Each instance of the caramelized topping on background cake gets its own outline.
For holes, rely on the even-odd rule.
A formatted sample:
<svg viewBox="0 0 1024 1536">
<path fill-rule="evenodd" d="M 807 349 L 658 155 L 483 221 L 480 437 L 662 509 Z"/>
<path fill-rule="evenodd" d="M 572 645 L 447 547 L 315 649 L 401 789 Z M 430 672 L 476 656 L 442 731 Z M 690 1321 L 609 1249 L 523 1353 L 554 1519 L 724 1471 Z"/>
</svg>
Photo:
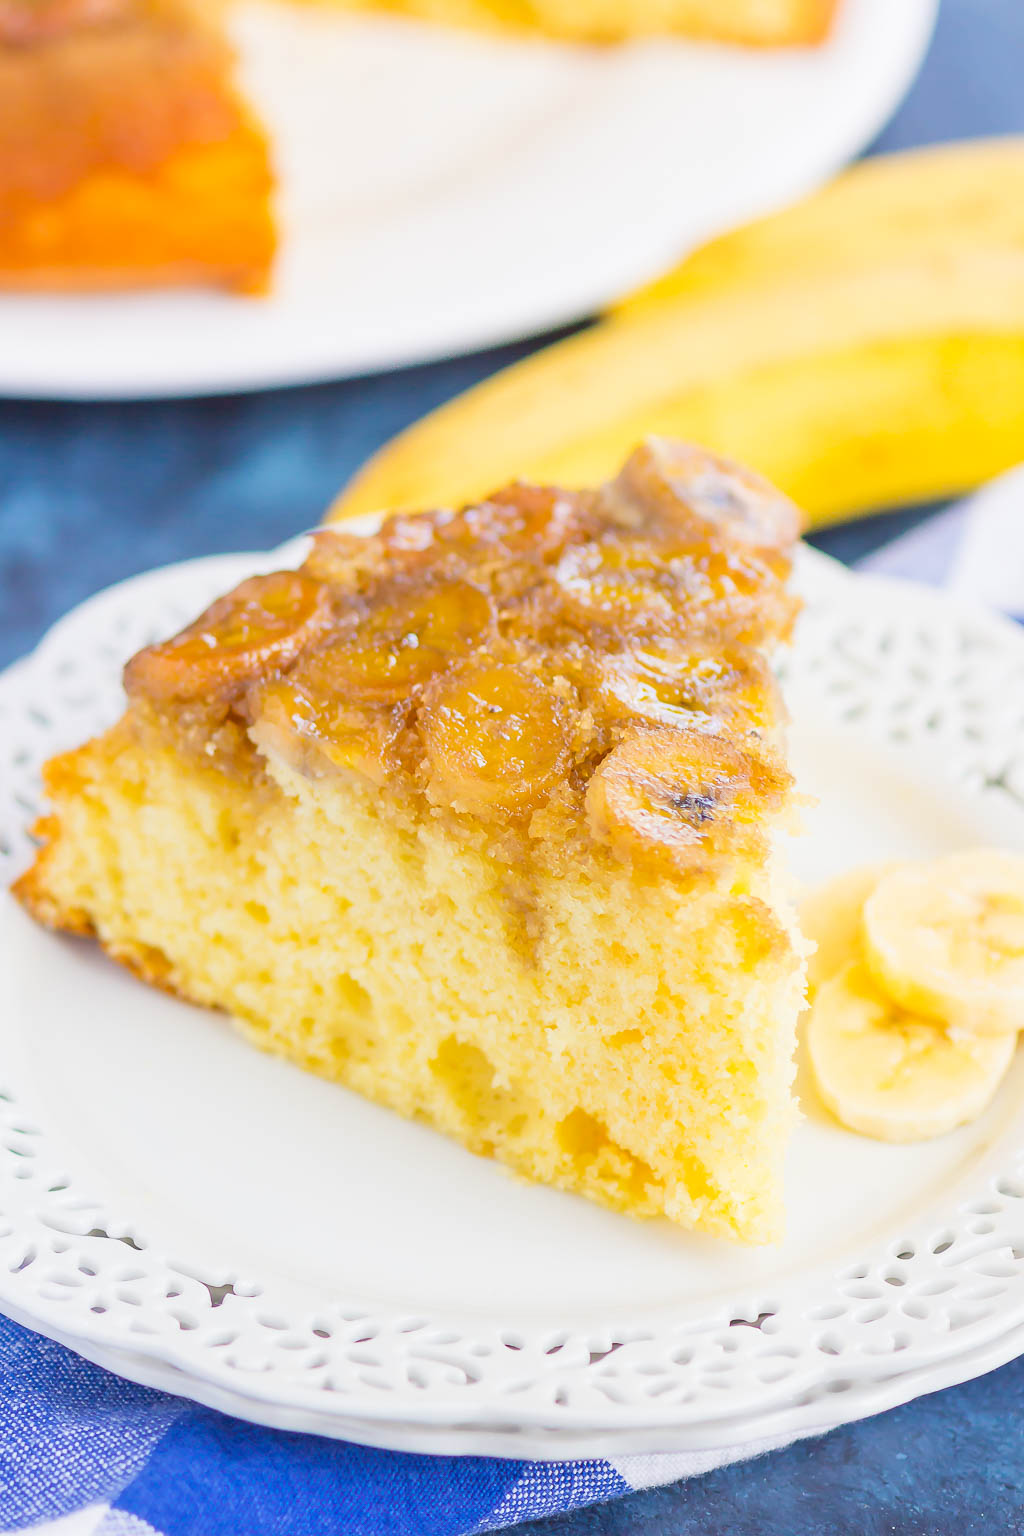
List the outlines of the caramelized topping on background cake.
<svg viewBox="0 0 1024 1536">
<path fill-rule="evenodd" d="M 83 28 L 126 19 L 137 9 L 137 0 L 0 0 L 0 44 L 26 46 L 55 39 Z"/>
<path fill-rule="evenodd" d="M 129 695 L 142 694 L 157 704 L 234 695 L 249 682 L 267 673 L 284 671 L 319 637 L 329 633 L 332 610 L 330 590 L 323 584 L 299 572 L 285 571 L 246 579 L 234 591 L 215 601 L 196 621 L 171 640 L 143 649 L 127 664 L 124 681 Z"/>
<path fill-rule="evenodd" d="M 617 479 L 601 491 L 572 493 L 515 484 L 472 508 L 391 517 L 368 539 L 322 529 L 302 569 L 246 580 L 174 639 L 138 653 L 125 672 L 139 724 L 170 733 L 182 749 L 203 754 L 221 771 L 252 772 L 260 766 L 249 745 L 311 777 L 342 773 L 420 802 L 433 813 L 552 842 L 583 836 L 606 842 L 625 857 L 657 858 L 685 871 L 706 857 L 751 852 L 761 839 L 760 823 L 784 801 L 789 782 L 772 749 L 782 710 L 771 671 L 757 649 L 787 636 L 796 608 L 785 587 L 798 517 L 792 505 L 760 479 L 700 450 L 653 440 L 635 452 Z"/>
<path fill-rule="evenodd" d="M 189 0 L 0 0 L 0 220 L 14 217 L 28 199 L 46 201 L 62 197 L 93 172 L 118 170 L 148 177 L 183 147 L 224 143 L 238 130 L 244 114 L 226 82 L 230 50 L 201 5 Z M 138 253 L 124 252 L 125 261 Z"/>
</svg>

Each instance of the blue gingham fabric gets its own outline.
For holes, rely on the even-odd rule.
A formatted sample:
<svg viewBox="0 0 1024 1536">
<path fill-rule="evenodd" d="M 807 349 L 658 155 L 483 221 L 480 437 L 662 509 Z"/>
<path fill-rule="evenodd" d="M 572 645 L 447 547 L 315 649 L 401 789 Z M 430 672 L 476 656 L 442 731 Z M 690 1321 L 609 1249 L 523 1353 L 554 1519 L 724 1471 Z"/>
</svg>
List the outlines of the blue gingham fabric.
<svg viewBox="0 0 1024 1536">
<path fill-rule="evenodd" d="M 548 1463 L 473 1457 L 455 1458 L 401 1454 L 253 1426 L 180 1399 L 124 1381 L 0 1316 L 0 1532 L 36 1531 L 36 1536 L 386 1536 L 460 1536 L 496 1530 L 706 1471 L 718 1465 L 763 1453 L 782 1441 L 758 1441 L 715 1452 Z M 940 514 L 870 557 L 864 567 L 885 574 L 914 576 L 1024 617 L 1024 466 L 960 506 Z"/>
</svg>

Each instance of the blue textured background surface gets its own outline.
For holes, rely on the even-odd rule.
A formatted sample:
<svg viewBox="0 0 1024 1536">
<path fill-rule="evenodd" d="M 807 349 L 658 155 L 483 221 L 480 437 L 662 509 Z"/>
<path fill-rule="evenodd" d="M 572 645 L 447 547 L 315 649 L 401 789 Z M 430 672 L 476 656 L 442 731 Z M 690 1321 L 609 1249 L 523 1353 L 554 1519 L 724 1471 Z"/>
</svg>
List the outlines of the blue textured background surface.
<svg viewBox="0 0 1024 1536">
<path fill-rule="evenodd" d="M 88 406 L 0 402 L 0 665 L 26 651 L 62 612 L 102 586 L 148 567 L 213 551 L 269 547 L 316 521 L 333 492 L 369 452 L 421 413 L 531 348 L 526 343 L 435 366 L 329 386 L 192 402 Z M 1024 1366 L 1024 1360 L 973 1383 L 927 1398 L 887 1415 L 686 1484 L 645 1493 L 528 1528 L 548 1536 L 921 1536 L 1024 1533 Z M 938 31 L 919 81 L 875 148 L 885 150 L 956 137 L 1024 130 L 1024 0 L 944 0 Z M 843 558 L 855 558 L 921 514 L 902 513 L 829 532 L 819 542 Z"/>
</svg>

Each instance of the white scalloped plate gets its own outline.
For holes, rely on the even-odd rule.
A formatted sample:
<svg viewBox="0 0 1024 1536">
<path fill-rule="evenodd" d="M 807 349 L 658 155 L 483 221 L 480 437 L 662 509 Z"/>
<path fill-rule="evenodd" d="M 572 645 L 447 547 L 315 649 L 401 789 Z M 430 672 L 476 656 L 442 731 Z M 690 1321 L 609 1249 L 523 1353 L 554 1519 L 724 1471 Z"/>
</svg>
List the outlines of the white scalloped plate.
<svg viewBox="0 0 1024 1536">
<path fill-rule="evenodd" d="M 262 302 L 203 292 L 0 297 L 0 394 L 92 398 L 182 395 L 312 382 L 462 353 L 579 319 L 658 271 L 708 236 L 802 194 L 846 162 L 875 136 L 913 78 L 930 37 L 938 0 L 843 0 L 834 36 L 819 49 L 743 50 L 659 39 L 616 48 L 585 48 L 422 25 L 394 17 L 334 14 L 245 0 L 236 22 L 247 88 L 272 128 L 281 183 L 282 254 L 272 295 Z"/>
<path fill-rule="evenodd" d="M 981 1371 L 1024 1348 L 1024 1062 L 1018 1062 L 983 1120 L 919 1147 L 889 1147 L 843 1132 L 808 1099 L 789 1162 L 789 1238 L 780 1248 L 752 1251 L 613 1215 L 572 1197 L 523 1183 L 432 1133 L 251 1050 L 223 1020 L 144 988 L 84 944 L 40 932 L 4 897 L 0 916 L 0 1303 L 7 1312 L 126 1375 L 181 1392 L 257 1421 L 412 1450 L 560 1457 L 718 1446 L 850 1419 Z M 803 788 L 820 797 L 792 859 L 808 879 L 877 855 L 919 855 L 992 840 L 1024 852 L 1024 639 L 1014 626 L 913 586 L 853 577 L 807 552 L 800 568 L 808 603 L 784 679 L 794 716 L 794 755 Z M 294 558 L 295 545 L 269 556 L 222 557 L 158 571 L 106 592 L 58 624 L 36 654 L 0 679 L 0 877 L 24 863 L 41 759 L 102 725 L 118 710 L 118 661 L 246 572 Z"/>
</svg>

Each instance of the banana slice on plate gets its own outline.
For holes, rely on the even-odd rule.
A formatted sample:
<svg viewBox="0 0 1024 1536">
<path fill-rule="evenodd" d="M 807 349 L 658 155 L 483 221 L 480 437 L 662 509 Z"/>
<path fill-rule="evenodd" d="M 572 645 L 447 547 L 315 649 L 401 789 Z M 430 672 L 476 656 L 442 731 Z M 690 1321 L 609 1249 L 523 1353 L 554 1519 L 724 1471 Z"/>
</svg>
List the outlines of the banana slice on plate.
<svg viewBox="0 0 1024 1536">
<path fill-rule="evenodd" d="M 900 1009 L 878 989 L 863 963 L 854 960 L 821 985 L 807 1023 L 807 1053 L 823 1104 L 848 1128 L 886 1142 L 908 1142 L 935 1137 L 975 1118 L 987 1105 L 1012 1061 L 1016 1042 L 1015 1035 L 985 1036 L 953 1034 L 932 1021 Z"/>
<path fill-rule="evenodd" d="M 900 866 L 890 862 L 876 862 L 846 871 L 807 895 L 801 905 L 800 915 L 803 934 L 817 946 L 808 963 L 808 989 L 812 1000 L 819 987 L 861 953 L 861 921 L 864 904 L 884 875 Z"/>
<path fill-rule="evenodd" d="M 1024 1026 L 1024 858 L 998 850 L 982 849 L 951 855 L 920 866 L 902 866 L 885 875 L 865 901 L 862 921 L 865 959 L 874 979 L 888 996 L 908 1010 L 980 1035 L 1012 1034 Z"/>
</svg>

